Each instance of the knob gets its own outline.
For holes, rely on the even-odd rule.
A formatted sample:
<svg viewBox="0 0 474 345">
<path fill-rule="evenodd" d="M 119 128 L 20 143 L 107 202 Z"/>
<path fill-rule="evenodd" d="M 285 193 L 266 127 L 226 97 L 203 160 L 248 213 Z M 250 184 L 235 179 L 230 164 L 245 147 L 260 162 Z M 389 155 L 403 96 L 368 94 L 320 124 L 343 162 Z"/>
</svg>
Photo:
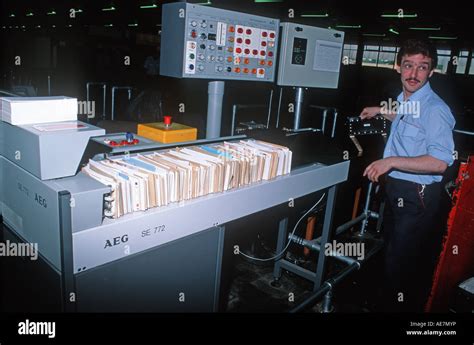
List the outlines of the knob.
<svg viewBox="0 0 474 345">
<path fill-rule="evenodd" d="M 128 143 L 132 143 L 134 139 L 134 137 L 133 133 L 129 132 L 127 132 L 126 135 L 126 139 Z"/>
</svg>

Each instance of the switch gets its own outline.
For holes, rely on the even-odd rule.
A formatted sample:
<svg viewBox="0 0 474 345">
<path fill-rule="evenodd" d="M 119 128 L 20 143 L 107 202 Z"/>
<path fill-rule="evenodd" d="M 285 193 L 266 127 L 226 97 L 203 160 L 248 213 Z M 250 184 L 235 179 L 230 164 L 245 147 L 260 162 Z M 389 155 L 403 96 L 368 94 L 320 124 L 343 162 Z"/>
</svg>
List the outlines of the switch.
<svg viewBox="0 0 474 345">
<path fill-rule="evenodd" d="M 218 56 L 217 60 L 220 62 L 223 62 L 224 61 L 224 57 L 222 56 Z"/>
<path fill-rule="evenodd" d="M 226 68 L 227 72 L 231 72 L 232 70 L 233 69 L 229 66 Z"/>
<path fill-rule="evenodd" d="M 129 132 L 127 132 L 126 135 L 126 139 L 128 143 L 132 143 L 134 139 L 133 133 Z"/>
<path fill-rule="evenodd" d="M 189 57 L 191 58 L 189 59 L 195 59 L 195 56 L 192 52 Z"/>
<path fill-rule="evenodd" d="M 197 22 L 193 20 L 192 22 L 191 20 L 191 25 L 192 27 L 196 27 L 197 26 Z"/>
<path fill-rule="evenodd" d="M 198 65 L 198 69 L 199 71 L 203 71 L 204 70 L 204 66 L 202 65 Z"/>
<path fill-rule="evenodd" d="M 189 67 L 190 70 L 194 70 L 194 67 L 196 67 L 192 64 L 190 64 Z"/>
<path fill-rule="evenodd" d="M 206 22 L 203 21 L 201 24 L 202 29 L 203 28 L 206 28 L 207 26 Z"/>
<path fill-rule="evenodd" d="M 202 33 L 200 36 L 201 39 L 204 40 L 208 37 L 207 36 L 205 33 Z"/>
<path fill-rule="evenodd" d="M 206 49 L 206 45 L 205 44 L 201 44 L 200 47 L 202 49 Z"/>
<path fill-rule="evenodd" d="M 204 54 L 199 54 L 199 60 L 204 60 L 205 58 Z"/>
<path fill-rule="evenodd" d="M 223 67 L 221 66 L 217 66 L 217 70 L 218 72 L 222 72 L 223 71 Z"/>
</svg>

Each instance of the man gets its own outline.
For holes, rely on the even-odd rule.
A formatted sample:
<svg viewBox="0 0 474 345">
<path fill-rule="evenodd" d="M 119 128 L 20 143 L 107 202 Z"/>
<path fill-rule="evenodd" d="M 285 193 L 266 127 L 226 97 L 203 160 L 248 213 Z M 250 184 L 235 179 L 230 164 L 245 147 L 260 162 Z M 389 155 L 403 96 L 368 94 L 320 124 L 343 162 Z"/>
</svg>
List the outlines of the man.
<svg viewBox="0 0 474 345">
<path fill-rule="evenodd" d="M 360 115 L 362 119 L 368 119 L 380 113 L 392 122 L 391 131 L 384 152 L 383 159 L 372 162 L 363 172 L 372 182 L 378 182 L 380 176 L 388 173 L 385 187 L 387 196 L 386 213 L 384 220 L 385 254 L 385 280 L 390 310 L 403 311 L 422 311 L 430 291 L 432 274 L 439 252 L 444 228 L 442 223 L 438 221 L 442 175 L 453 162 L 454 143 L 452 133 L 455 121 L 448 106 L 430 87 L 429 79 L 433 74 L 438 61 L 436 51 L 429 43 L 419 40 L 408 40 L 402 45 L 397 58 L 397 70 L 401 75 L 402 93 L 398 96 L 396 109 L 391 111 L 386 107 L 371 107 L 363 109 Z"/>
</svg>

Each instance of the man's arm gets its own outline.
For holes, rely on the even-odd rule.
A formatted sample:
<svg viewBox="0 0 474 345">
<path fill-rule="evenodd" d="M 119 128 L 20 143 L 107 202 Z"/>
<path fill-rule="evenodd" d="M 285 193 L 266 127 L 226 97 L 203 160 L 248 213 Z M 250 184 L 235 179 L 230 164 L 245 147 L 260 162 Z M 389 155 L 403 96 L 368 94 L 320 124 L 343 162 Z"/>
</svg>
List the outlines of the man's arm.
<svg viewBox="0 0 474 345">
<path fill-rule="evenodd" d="M 363 176 L 367 176 L 372 182 L 378 182 L 378 177 L 393 169 L 411 173 L 430 174 L 443 174 L 447 168 L 448 164 L 445 162 L 429 155 L 423 155 L 416 157 L 389 157 L 375 161 L 368 166 L 365 170 Z"/>
<path fill-rule="evenodd" d="M 369 119 L 376 116 L 376 115 L 380 114 L 385 118 L 390 121 L 393 122 L 397 114 L 395 113 L 389 112 L 381 107 L 376 106 L 378 107 L 367 107 L 363 109 L 360 115 L 361 119 Z"/>
</svg>

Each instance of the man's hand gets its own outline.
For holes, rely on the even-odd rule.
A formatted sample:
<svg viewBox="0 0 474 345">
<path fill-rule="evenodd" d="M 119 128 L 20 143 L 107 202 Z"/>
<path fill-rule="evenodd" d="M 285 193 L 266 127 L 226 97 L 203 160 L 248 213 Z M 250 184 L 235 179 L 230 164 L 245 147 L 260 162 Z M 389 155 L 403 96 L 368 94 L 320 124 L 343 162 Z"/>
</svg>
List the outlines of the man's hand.
<svg viewBox="0 0 474 345">
<path fill-rule="evenodd" d="M 391 169 L 393 168 L 392 160 L 390 156 L 387 158 L 383 159 L 372 162 L 365 170 L 363 176 L 367 176 L 370 181 L 375 182 L 379 182 L 378 179 L 380 176 L 386 173 Z"/>
<path fill-rule="evenodd" d="M 368 119 L 372 118 L 381 113 L 381 107 L 365 107 L 360 114 L 361 119 Z"/>
</svg>

